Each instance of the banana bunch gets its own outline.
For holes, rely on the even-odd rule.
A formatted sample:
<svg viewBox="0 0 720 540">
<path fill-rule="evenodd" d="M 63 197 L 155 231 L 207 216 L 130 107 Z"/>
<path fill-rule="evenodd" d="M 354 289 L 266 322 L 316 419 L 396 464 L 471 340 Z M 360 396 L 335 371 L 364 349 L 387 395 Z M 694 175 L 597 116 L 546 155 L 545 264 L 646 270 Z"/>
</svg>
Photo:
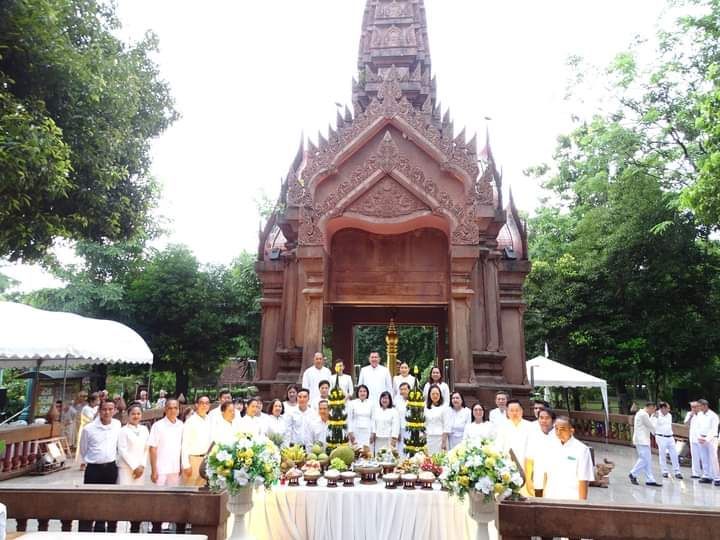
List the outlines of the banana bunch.
<svg viewBox="0 0 720 540">
<path fill-rule="evenodd" d="M 295 463 L 304 461 L 305 457 L 305 452 L 302 446 L 298 445 L 291 445 L 281 450 L 281 457 L 283 461 L 291 461 Z"/>
</svg>

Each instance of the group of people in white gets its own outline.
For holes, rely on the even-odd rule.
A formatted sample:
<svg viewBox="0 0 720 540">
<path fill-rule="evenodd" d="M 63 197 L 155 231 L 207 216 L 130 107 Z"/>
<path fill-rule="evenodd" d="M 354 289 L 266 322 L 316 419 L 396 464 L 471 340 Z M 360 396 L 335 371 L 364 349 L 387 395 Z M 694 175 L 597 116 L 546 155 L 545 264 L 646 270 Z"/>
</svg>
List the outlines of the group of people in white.
<svg viewBox="0 0 720 540">
<path fill-rule="evenodd" d="M 680 469 L 676 440 L 673 433 L 671 409 L 667 402 L 649 403 L 636 412 L 634 420 L 633 445 L 635 445 L 638 458 L 629 475 L 630 482 L 638 486 L 640 474 L 644 475 L 646 485 L 656 487 L 663 485 L 655 479 L 651 465 L 651 435 L 654 436 L 658 449 L 659 463 L 663 478 L 670 478 L 667 461 L 669 455 L 673 476 L 678 479 L 683 479 Z M 690 402 L 690 411 L 686 414 L 684 422 L 689 428 L 689 437 L 692 468 L 691 479 L 697 479 L 699 483 L 720 486 L 720 466 L 718 460 L 718 432 L 720 428 L 720 420 L 717 413 L 710 409 L 708 401 L 704 399 Z"/>
<path fill-rule="evenodd" d="M 344 391 L 348 440 L 353 445 L 366 445 L 376 452 L 383 448 L 393 448 L 403 454 L 403 445 L 409 434 L 405 426 L 408 395 L 415 382 L 406 363 L 399 364 L 399 375 L 392 377 L 385 366 L 380 365 L 378 352 L 372 352 L 368 365 L 361 369 L 357 387 L 343 371 L 343 362 L 337 362 L 335 375 L 325 366 L 322 354 L 316 353 L 312 365 L 303 374 L 301 386 L 289 385 L 285 400 L 273 399 L 264 411 L 259 397 L 237 407 L 228 391 L 220 391 L 218 406 L 211 410 L 211 401 L 207 395 L 197 395 L 195 406 L 183 422 L 179 417 L 180 405 L 177 399 L 167 398 L 164 403 L 165 416 L 149 429 L 141 423 L 144 404 L 136 401 L 127 407 L 127 424 L 123 427 L 115 417 L 115 402 L 108 400 L 97 406 L 95 417 L 87 422 L 80 436 L 79 457 L 85 469 L 85 483 L 142 484 L 146 482 L 146 466 L 150 468 L 150 481 L 159 486 L 202 485 L 201 465 L 213 443 L 230 443 L 241 433 L 266 435 L 281 445 L 300 444 L 309 449 L 317 442 L 325 442 L 328 434 L 330 390 L 337 384 Z M 520 403 L 501 391 L 496 394 L 496 407 L 488 413 L 479 401 L 468 408 L 460 392 L 451 392 L 439 368 L 433 367 L 428 381 L 423 388 L 425 427 L 428 454 L 450 450 L 466 439 L 477 438 L 493 440 L 498 449 L 513 454 L 526 473 L 528 494 L 569 499 L 586 499 L 588 482 L 595 478 L 589 448 L 572 437 L 572 428 L 567 418 L 555 418 L 554 412 L 536 402 L 535 422 L 525 421 Z"/>
</svg>

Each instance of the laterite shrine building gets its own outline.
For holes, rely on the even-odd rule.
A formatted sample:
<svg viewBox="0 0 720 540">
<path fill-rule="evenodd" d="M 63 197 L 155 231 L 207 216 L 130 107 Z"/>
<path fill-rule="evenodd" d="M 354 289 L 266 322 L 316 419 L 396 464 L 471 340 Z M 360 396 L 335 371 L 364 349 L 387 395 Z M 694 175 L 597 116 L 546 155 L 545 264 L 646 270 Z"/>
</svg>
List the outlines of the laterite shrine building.
<svg viewBox="0 0 720 540">
<path fill-rule="evenodd" d="M 392 316 L 397 324 L 435 325 L 439 332 L 437 359 L 454 358 L 455 387 L 467 396 L 476 395 L 489 404 L 496 388 L 510 389 L 518 396 L 528 396 L 525 363 L 522 286 L 530 269 L 525 231 L 511 197 L 504 206 L 501 179 L 488 144 L 478 153 L 476 137 L 467 141 L 464 130 L 456 134 L 449 113 L 440 111 L 431 64 L 424 0 L 367 0 L 360 39 L 357 80 L 353 80 L 352 107 L 337 116 L 337 127 L 314 143 L 302 144 L 286 176 L 278 204 L 261 236 L 257 273 L 262 283 L 262 330 L 257 384 L 263 392 L 282 396 L 286 384 L 297 381 L 316 351 L 322 351 L 323 327 L 331 324 L 333 357 L 345 360 L 347 374 L 352 372 L 354 324 L 387 324 Z"/>
</svg>

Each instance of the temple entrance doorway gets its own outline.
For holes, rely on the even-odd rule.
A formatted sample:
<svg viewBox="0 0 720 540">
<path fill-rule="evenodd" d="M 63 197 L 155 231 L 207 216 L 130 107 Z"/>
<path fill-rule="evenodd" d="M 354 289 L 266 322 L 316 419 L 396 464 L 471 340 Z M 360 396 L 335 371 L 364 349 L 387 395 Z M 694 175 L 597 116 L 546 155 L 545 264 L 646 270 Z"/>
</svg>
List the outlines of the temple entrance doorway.
<svg viewBox="0 0 720 540">
<path fill-rule="evenodd" d="M 421 369 L 429 364 L 448 357 L 447 329 L 448 315 L 446 306 L 357 306 L 335 305 L 329 307 L 328 315 L 332 325 L 331 347 L 334 360 L 343 359 L 346 373 L 355 373 L 355 366 L 361 367 L 367 364 L 369 353 L 376 349 L 380 354 L 384 366 L 386 361 L 385 338 L 389 322 L 393 318 L 399 335 L 398 350 L 398 359 L 407 361 L 412 365 L 416 362 Z M 410 354 L 420 354 L 421 358 L 410 358 Z M 414 344 L 407 342 L 410 338 L 414 340 Z"/>
<path fill-rule="evenodd" d="M 437 326 L 419 324 L 407 325 L 396 325 L 398 337 L 398 350 L 397 354 L 398 362 L 406 362 L 411 367 L 417 365 L 421 371 L 425 370 L 428 366 L 437 364 L 438 354 L 439 330 Z M 353 326 L 353 361 L 355 371 L 368 364 L 369 354 L 374 351 L 378 351 L 384 364 L 387 357 L 386 343 L 385 339 L 388 331 L 388 324 L 373 325 L 362 324 Z"/>
</svg>

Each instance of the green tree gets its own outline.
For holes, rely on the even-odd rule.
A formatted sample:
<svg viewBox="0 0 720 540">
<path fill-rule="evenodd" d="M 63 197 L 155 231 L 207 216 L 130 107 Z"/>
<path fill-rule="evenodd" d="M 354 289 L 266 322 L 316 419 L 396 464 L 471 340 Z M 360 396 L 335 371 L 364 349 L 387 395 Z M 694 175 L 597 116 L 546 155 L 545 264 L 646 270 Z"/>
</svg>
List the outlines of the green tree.
<svg viewBox="0 0 720 540">
<path fill-rule="evenodd" d="M 191 375 L 203 376 L 218 371 L 223 362 L 236 351 L 236 338 L 240 331 L 238 317 L 241 306 L 234 294 L 238 289 L 230 286 L 227 269 L 220 267 L 210 267 L 203 269 L 190 251 L 182 246 L 170 246 L 150 259 L 142 270 L 128 284 L 126 292 L 132 315 L 131 325 L 145 338 L 153 351 L 158 369 L 174 371 L 176 378 L 176 392 L 187 395 Z"/>
<path fill-rule="evenodd" d="M 177 117 L 168 89 L 151 57 L 157 49 L 157 39 L 149 33 L 139 44 L 127 45 L 114 36 L 119 28 L 113 4 L 96 0 L 6 0 L 0 3 L 0 172 L 0 257 L 28 260 L 41 259 L 57 237 L 94 240 L 104 242 L 128 239 L 147 226 L 157 197 L 157 186 L 150 176 L 150 140 L 161 133 Z"/>
</svg>

